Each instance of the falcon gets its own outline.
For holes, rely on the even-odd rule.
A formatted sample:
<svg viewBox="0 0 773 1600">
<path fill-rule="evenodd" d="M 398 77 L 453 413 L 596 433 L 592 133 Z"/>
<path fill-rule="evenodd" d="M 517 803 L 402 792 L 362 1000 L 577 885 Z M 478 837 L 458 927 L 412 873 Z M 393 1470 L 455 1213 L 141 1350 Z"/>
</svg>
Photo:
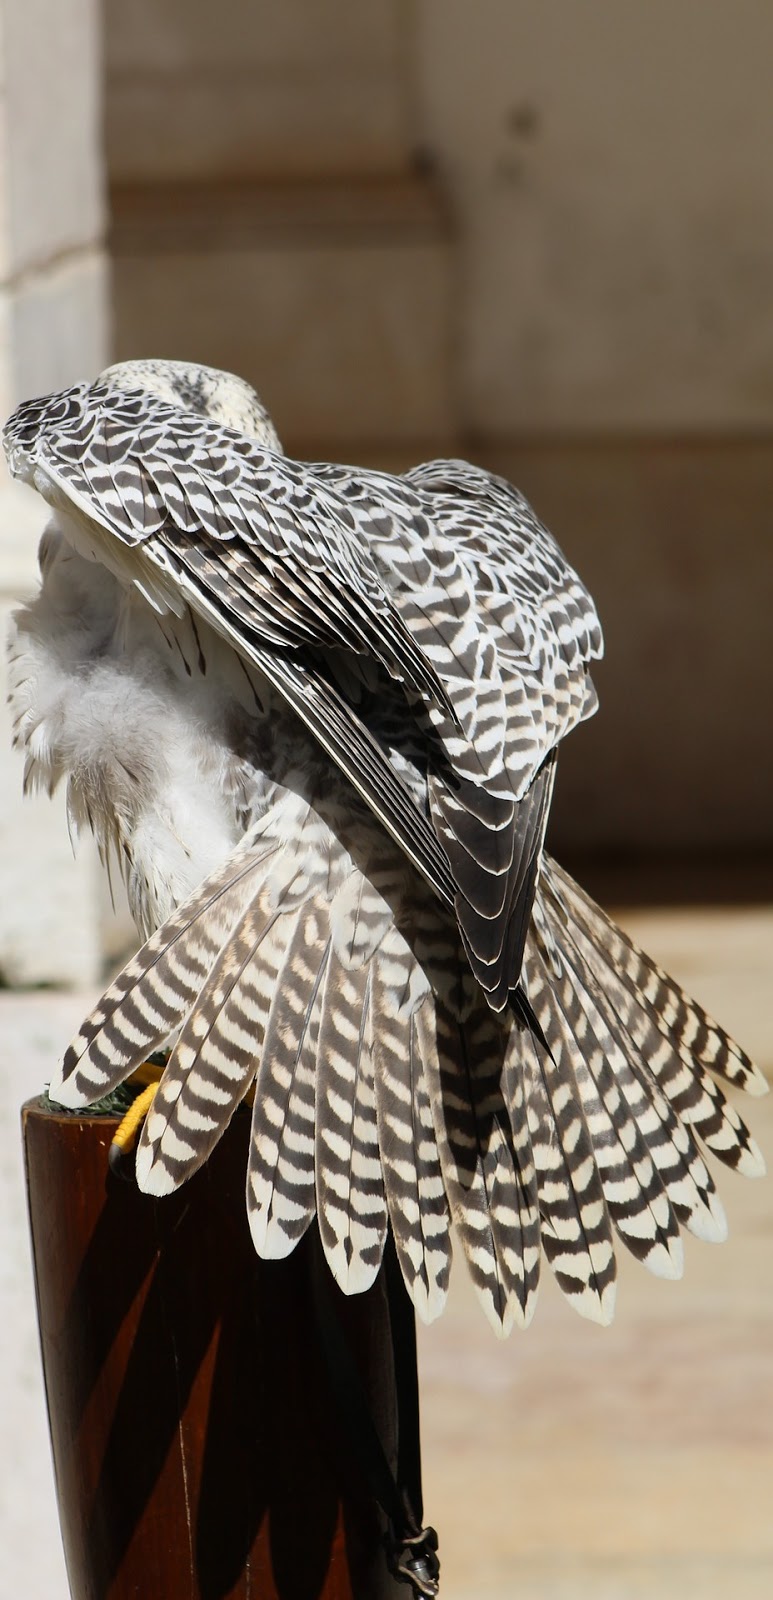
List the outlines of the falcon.
<svg viewBox="0 0 773 1600">
<path fill-rule="evenodd" d="M 762 1157 L 720 1083 L 764 1093 L 765 1081 L 740 1048 L 590 900 L 544 849 L 560 741 L 597 706 L 588 668 L 603 648 L 594 603 L 518 489 L 462 460 L 434 461 L 400 475 L 288 459 L 256 394 L 239 378 L 182 362 L 142 361 L 111 367 L 96 380 L 18 406 L 3 434 L 10 470 L 46 499 L 53 512 L 40 546 L 41 593 L 16 615 L 11 648 L 11 704 L 28 787 L 65 785 L 69 826 L 92 828 L 105 861 L 117 861 L 143 944 L 80 1027 L 49 1092 L 73 1109 L 102 1098 L 164 1045 L 170 1052 L 136 1149 L 136 1182 L 154 1196 L 171 1192 L 203 1164 L 245 1096 L 254 1097 L 245 1198 L 253 1241 L 261 1257 L 287 1256 L 316 1216 L 329 1269 L 347 1294 L 374 1282 L 390 1227 L 404 1278 L 418 1313 L 428 1321 L 442 1310 L 449 1279 L 452 1223 L 488 1318 L 500 1334 L 531 1320 L 543 1255 L 579 1313 L 606 1324 L 614 1308 L 616 1240 L 661 1277 L 682 1273 L 681 1229 L 719 1241 L 727 1224 L 701 1147 L 746 1175 L 762 1172 Z"/>
</svg>

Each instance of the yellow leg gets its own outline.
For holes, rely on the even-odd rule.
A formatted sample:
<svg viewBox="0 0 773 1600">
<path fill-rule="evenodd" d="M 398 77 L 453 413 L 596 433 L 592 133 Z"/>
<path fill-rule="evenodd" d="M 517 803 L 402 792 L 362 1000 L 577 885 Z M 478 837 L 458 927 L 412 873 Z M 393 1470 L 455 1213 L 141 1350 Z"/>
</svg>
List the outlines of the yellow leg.
<svg viewBox="0 0 773 1600">
<path fill-rule="evenodd" d="M 134 1100 L 121 1121 L 112 1140 L 108 1156 L 109 1165 L 113 1172 L 120 1172 L 123 1159 L 133 1148 L 141 1125 L 150 1108 L 160 1080 L 159 1070 L 148 1063 L 134 1075 L 134 1081 L 142 1081 L 149 1071 L 154 1072 L 154 1079 L 144 1087 Z"/>
</svg>

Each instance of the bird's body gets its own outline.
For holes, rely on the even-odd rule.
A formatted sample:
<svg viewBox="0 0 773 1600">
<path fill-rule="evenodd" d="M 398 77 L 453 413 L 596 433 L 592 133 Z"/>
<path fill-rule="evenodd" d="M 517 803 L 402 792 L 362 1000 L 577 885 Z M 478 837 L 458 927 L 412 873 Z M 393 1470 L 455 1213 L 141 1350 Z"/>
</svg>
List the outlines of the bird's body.
<svg viewBox="0 0 773 1600">
<path fill-rule="evenodd" d="M 532 1315 L 542 1245 L 565 1291 L 585 1314 L 608 1321 L 614 1296 L 614 1231 L 656 1272 L 679 1275 L 681 1223 L 708 1238 L 723 1236 L 723 1215 L 694 1134 L 735 1167 L 757 1170 L 758 1151 L 710 1072 L 758 1092 L 764 1084 L 741 1051 L 592 905 L 543 851 L 557 745 L 596 705 L 587 666 L 602 648 L 597 617 L 582 585 L 516 489 L 462 462 L 435 462 L 400 477 L 286 460 L 257 398 L 235 379 L 170 363 L 136 363 L 17 411 L 5 431 L 10 464 L 55 507 L 41 550 L 42 594 L 16 618 L 12 689 L 17 741 L 26 752 L 28 780 L 51 788 L 66 777 L 69 810 L 120 863 L 144 946 L 83 1026 L 53 1093 L 72 1105 L 100 1096 L 169 1036 L 180 1031 L 139 1147 L 138 1182 L 163 1194 L 200 1165 L 256 1079 L 247 1203 L 257 1250 L 286 1255 L 315 1216 L 336 1279 L 352 1293 L 373 1282 L 390 1222 L 405 1278 L 419 1311 L 435 1316 L 447 1290 L 452 1218 L 489 1318 L 502 1331 Z"/>
</svg>

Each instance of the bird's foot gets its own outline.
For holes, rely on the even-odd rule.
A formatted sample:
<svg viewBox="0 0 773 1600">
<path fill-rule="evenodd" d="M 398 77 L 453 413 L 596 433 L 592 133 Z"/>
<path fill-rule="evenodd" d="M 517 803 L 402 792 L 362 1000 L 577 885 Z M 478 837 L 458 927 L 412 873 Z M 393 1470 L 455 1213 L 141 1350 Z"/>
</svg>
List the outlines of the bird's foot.
<svg viewBox="0 0 773 1600">
<path fill-rule="evenodd" d="M 133 1166 L 130 1162 L 142 1124 L 149 1110 L 158 1088 L 163 1068 L 152 1062 L 147 1062 L 142 1065 L 128 1082 L 142 1086 L 123 1117 L 112 1139 L 108 1154 L 109 1169 L 113 1174 L 129 1181 L 133 1180 Z"/>
</svg>

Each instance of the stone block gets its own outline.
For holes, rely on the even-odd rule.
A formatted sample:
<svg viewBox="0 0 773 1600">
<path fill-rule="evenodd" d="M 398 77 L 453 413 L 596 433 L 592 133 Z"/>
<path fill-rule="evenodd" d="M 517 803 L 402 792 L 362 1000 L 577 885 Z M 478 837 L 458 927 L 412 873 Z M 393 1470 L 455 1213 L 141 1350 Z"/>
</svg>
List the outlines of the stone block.
<svg viewBox="0 0 773 1600">
<path fill-rule="evenodd" d="M 658 0 L 640 6 L 604 0 L 536 6 L 529 0 L 423 0 L 417 8 L 423 137 L 450 189 L 466 246 L 460 338 L 460 391 L 467 423 L 480 432 L 743 430 L 773 424 L 773 208 L 770 204 L 770 153 L 773 137 L 770 63 L 773 58 L 773 7 L 751 0 L 740 8 L 715 0 L 694 6 Z"/>
<path fill-rule="evenodd" d="M 278 6 L 274 0 L 229 0 L 215 8 L 204 0 L 146 0 L 128 7 L 112 0 L 106 14 L 107 68 L 106 129 L 109 165 L 113 180 L 261 176 L 269 178 L 386 171 L 407 164 L 412 130 L 409 126 L 400 7 L 391 0 L 291 0 Z"/>
<path fill-rule="evenodd" d="M 219 71 L 223 69 L 296 71 L 311 67 L 328 68 L 343 62 L 362 70 L 391 64 L 398 53 L 402 6 L 391 0 L 308 0 L 248 0 L 220 0 L 215 8 L 209 0 L 134 0 L 127 6 L 124 0 L 105 0 L 105 56 L 108 75 L 166 76 Z"/>
<path fill-rule="evenodd" d="M 119 181 L 144 179 L 153 182 L 177 179 L 326 177 L 389 172 L 408 158 L 395 94 L 388 80 L 377 78 L 356 79 L 346 76 L 287 83 L 273 77 L 264 83 L 187 78 L 162 92 L 154 83 L 119 81 L 112 87 L 108 105 L 107 148 L 111 177 Z"/>
<path fill-rule="evenodd" d="M 113 257 L 115 289 L 115 344 L 117 359 L 153 354 L 188 358 L 240 372 L 258 387 L 287 440 L 316 440 L 332 450 L 341 440 L 447 438 L 452 427 L 450 365 L 450 267 L 443 214 L 418 184 L 237 187 L 228 192 L 215 185 L 155 196 L 116 196 Z"/>
<path fill-rule="evenodd" d="M 0 369 L 0 387 L 4 416 L 19 399 L 55 390 L 82 379 L 94 376 L 106 365 L 109 321 L 107 261 L 101 250 L 87 250 L 70 256 L 0 292 L 0 347 L 5 352 Z"/>
<path fill-rule="evenodd" d="M 0 236 L 0 276 L 9 278 L 72 250 L 98 241 L 104 228 L 104 197 L 101 122 L 100 7 L 98 0 L 20 0 L 3 6 L 2 68 L 3 86 L 0 104 L 4 220 Z"/>
</svg>

